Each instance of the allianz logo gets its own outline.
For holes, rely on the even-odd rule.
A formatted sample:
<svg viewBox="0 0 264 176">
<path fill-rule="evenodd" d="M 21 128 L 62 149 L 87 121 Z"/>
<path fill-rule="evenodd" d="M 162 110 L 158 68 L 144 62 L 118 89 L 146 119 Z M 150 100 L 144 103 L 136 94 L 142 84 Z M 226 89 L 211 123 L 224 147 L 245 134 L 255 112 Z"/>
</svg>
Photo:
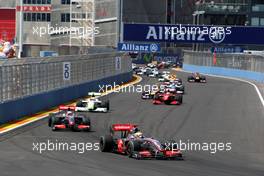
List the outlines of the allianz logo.
<svg viewBox="0 0 264 176">
<path fill-rule="evenodd" d="M 148 40 L 159 40 L 184 41 L 197 41 L 201 42 L 202 41 L 206 41 L 207 37 L 211 42 L 218 44 L 224 41 L 227 35 L 233 34 L 232 33 L 232 27 L 212 26 L 186 26 L 178 25 L 176 26 L 149 26 L 148 32 L 146 38 Z"/>
<path fill-rule="evenodd" d="M 154 44 L 139 44 L 127 43 L 123 43 L 121 47 L 121 50 L 126 51 L 124 50 L 131 51 L 144 51 L 149 52 L 147 51 L 156 52 L 159 50 L 159 46 L 158 45 L 153 43 Z"/>
</svg>

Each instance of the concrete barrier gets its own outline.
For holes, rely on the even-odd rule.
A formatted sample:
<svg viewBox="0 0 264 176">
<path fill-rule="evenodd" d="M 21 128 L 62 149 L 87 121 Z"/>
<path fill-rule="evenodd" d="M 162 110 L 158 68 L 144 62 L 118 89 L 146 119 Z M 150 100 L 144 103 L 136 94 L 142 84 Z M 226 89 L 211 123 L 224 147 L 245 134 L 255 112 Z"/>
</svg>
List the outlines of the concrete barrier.
<svg viewBox="0 0 264 176">
<path fill-rule="evenodd" d="M 126 82 L 132 79 L 132 72 L 127 73 L 123 73 L 118 75 L 108 77 L 98 80 L 90 81 L 82 84 L 71 86 L 64 88 L 54 90 L 30 96 L 25 97 L 23 98 L 5 102 L 0 104 L 0 124 L 2 124 L 10 121 L 15 120 L 24 116 L 31 115 L 46 109 L 48 109 L 72 100 L 86 96 L 89 91 L 99 91 L 99 85 L 113 85 L 114 83 L 119 84 Z"/>
<path fill-rule="evenodd" d="M 197 65 L 183 64 L 183 70 L 194 72 L 198 72 L 206 74 L 220 75 L 223 76 L 233 77 L 245 79 L 256 81 L 260 83 L 264 83 L 264 73 L 250 71 L 234 69 L 221 67 L 200 66 L 198 65 Z"/>
</svg>

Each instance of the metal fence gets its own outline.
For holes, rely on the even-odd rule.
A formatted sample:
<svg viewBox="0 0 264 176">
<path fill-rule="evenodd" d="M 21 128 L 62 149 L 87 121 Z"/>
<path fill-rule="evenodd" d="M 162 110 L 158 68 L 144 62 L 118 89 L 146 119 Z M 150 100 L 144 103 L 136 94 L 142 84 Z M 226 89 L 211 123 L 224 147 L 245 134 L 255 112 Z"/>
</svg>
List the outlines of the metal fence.
<svg viewBox="0 0 264 176">
<path fill-rule="evenodd" d="M 197 65 L 206 66 L 212 66 L 230 68 L 236 69 L 245 70 L 264 73 L 264 57 L 262 56 L 255 55 L 249 54 L 221 54 L 217 53 L 215 59 L 213 53 L 207 52 L 197 52 L 184 50 L 184 63 L 187 64 Z"/>
<path fill-rule="evenodd" d="M 20 98 L 69 86 L 84 83 L 90 81 L 112 76 L 131 71 L 131 59 L 127 56 L 115 53 L 97 54 L 77 56 L 68 56 L 48 58 L 30 58 L 7 60 L 0 60 L 0 102 L 3 102 Z M 66 70 L 68 74 L 65 74 Z"/>
</svg>

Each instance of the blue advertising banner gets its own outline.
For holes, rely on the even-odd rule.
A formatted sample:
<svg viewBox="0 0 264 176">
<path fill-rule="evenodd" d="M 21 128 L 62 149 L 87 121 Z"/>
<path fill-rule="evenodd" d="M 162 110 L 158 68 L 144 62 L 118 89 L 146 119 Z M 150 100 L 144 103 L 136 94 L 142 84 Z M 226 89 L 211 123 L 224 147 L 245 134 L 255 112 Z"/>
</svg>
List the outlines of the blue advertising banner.
<svg viewBox="0 0 264 176">
<path fill-rule="evenodd" d="M 152 43 L 153 44 L 144 44 L 128 43 L 118 43 L 118 51 L 125 51 L 136 52 L 153 53 L 159 52 L 161 51 L 161 47 L 160 44 L 156 44 Z"/>
<path fill-rule="evenodd" d="M 224 44 L 247 44 L 264 45 L 264 27 L 244 27 L 222 26 L 188 25 L 172 25 L 150 24 L 124 24 L 124 30 L 123 37 L 124 41 L 145 42 L 152 42 L 156 43 L 161 42 L 168 42 L 179 43 L 177 42 L 186 43 L 201 43 Z"/>
<path fill-rule="evenodd" d="M 234 47 L 213 47 L 210 49 L 212 53 L 243 53 L 244 49 L 238 46 Z"/>
</svg>

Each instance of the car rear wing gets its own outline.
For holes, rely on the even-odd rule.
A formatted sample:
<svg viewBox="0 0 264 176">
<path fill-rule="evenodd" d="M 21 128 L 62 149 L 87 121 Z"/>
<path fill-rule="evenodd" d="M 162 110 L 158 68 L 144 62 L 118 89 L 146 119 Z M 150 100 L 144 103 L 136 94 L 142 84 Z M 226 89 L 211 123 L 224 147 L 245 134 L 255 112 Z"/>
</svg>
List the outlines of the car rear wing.
<svg viewBox="0 0 264 176">
<path fill-rule="evenodd" d="M 114 124 L 111 126 L 111 130 L 114 131 L 130 131 L 136 127 L 138 126 L 134 124 Z"/>
<path fill-rule="evenodd" d="M 98 92 L 89 92 L 88 95 L 93 97 L 97 97 L 102 95 L 102 93 Z"/>
<path fill-rule="evenodd" d="M 69 106 L 61 105 L 60 107 L 59 105 L 59 110 L 62 111 L 62 110 L 75 111 L 76 107 L 74 106 Z"/>
</svg>

